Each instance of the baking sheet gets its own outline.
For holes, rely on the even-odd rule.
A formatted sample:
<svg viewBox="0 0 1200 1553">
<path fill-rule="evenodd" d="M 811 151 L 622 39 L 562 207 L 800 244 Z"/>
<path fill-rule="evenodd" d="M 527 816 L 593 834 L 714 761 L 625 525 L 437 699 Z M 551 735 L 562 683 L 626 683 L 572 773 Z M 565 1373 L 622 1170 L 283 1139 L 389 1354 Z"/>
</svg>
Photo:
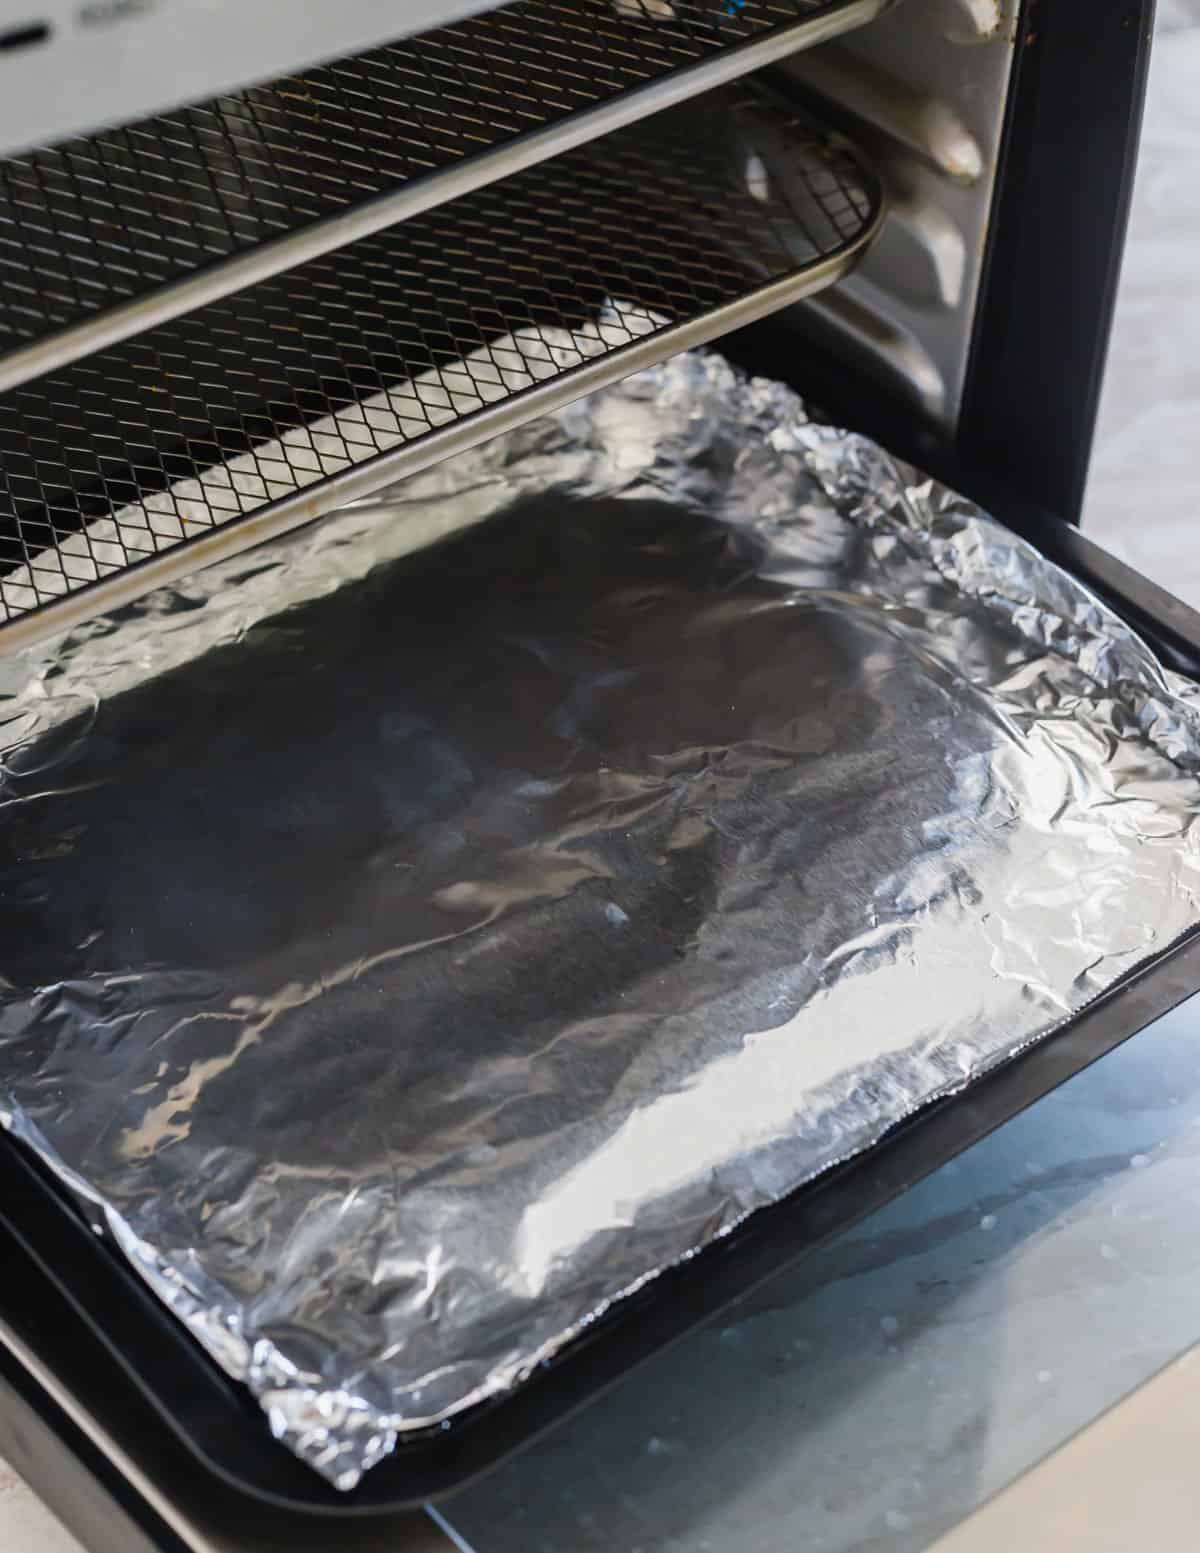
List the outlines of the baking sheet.
<svg viewBox="0 0 1200 1553">
<path fill-rule="evenodd" d="M 1199 715 L 1195 693 L 1090 594 L 998 525 L 857 436 L 809 423 L 793 394 L 698 354 L 676 360 L 27 657 L 8 661 L 0 855 L 0 1118 L 55 1168 L 134 1265 L 223 1366 L 252 1388 L 279 1438 L 343 1489 L 403 1436 L 513 1385 L 624 1293 L 1042 1035 L 1196 923 Z"/>
</svg>

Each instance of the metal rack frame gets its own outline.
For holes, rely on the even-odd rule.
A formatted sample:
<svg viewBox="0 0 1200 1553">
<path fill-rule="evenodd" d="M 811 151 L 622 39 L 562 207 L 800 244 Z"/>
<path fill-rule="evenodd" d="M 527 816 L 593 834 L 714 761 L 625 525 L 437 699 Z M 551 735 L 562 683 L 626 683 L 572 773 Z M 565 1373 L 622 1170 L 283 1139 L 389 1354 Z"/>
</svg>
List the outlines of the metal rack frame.
<svg viewBox="0 0 1200 1553">
<path fill-rule="evenodd" d="M 656 15 L 649 0 L 519 0 L 514 4 L 376 51 L 237 94 L 0 163 L 0 353 L 0 393 L 425 212 L 871 21 L 895 0 L 740 0 L 736 8 L 714 0 L 673 0 L 670 21 Z"/>
<path fill-rule="evenodd" d="M 123 605 L 153 588 L 296 526 L 656 361 L 768 314 L 837 280 L 870 244 L 882 218 L 882 195 L 873 174 L 839 141 L 828 141 L 775 96 L 741 87 L 623 131 L 208 307 L 8 394 L 0 443 L 0 645 L 14 649 Z M 757 187 L 747 182 L 747 157 L 760 168 Z"/>
</svg>

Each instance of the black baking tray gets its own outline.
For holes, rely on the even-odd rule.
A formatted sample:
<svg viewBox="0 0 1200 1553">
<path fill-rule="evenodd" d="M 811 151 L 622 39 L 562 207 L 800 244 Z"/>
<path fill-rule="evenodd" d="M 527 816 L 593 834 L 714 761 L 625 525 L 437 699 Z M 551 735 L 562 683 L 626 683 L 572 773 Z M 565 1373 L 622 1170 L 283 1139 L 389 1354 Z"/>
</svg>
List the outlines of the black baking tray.
<svg viewBox="0 0 1200 1553">
<path fill-rule="evenodd" d="M 72 1361 L 78 1374 L 59 1371 L 64 1385 L 77 1389 L 96 1365 L 113 1372 L 205 1475 L 216 1477 L 221 1490 L 257 1504 L 321 1519 L 375 1517 L 448 1496 L 600 1394 L 628 1372 L 786 1266 L 793 1264 L 888 1202 L 1200 988 L 1200 935 L 1197 931 L 1088 1005 L 1071 1024 L 960 1095 L 934 1104 L 899 1127 L 874 1148 L 755 1215 L 733 1233 L 621 1303 L 510 1395 L 480 1405 L 452 1424 L 412 1437 L 347 1495 L 337 1492 L 271 1438 L 263 1415 L 248 1393 L 218 1370 L 182 1326 L 88 1226 L 37 1161 L 7 1137 L 0 1138 L 0 1224 L 78 1325 Z M 119 1390 L 110 1385 L 106 1394 L 117 1417 L 123 1409 Z"/>
<path fill-rule="evenodd" d="M 248 1392 L 225 1375 L 105 1238 L 101 1239 L 44 1166 L 15 1141 L 0 1136 L 0 1222 L 70 1315 L 69 1325 L 90 1340 L 72 1361 L 64 1343 L 52 1342 L 47 1362 L 89 1367 L 88 1346 L 193 1460 L 195 1470 L 246 1501 L 320 1518 L 375 1517 L 449 1495 L 619 1380 L 626 1373 L 775 1273 L 820 1247 L 1200 988 L 1200 929 L 1133 972 L 1077 1015 L 1072 1022 L 996 1073 L 897 1127 L 884 1142 L 749 1218 L 739 1229 L 615 1305 L 578 1339 L 509 1394 L 480 1405 L 448 1425 L 408 1437 L 349 1494 L 340 1494 L 271 1438 L 263 1412 Z M 1200 679 L 1200 618 L 1058 520 L 1003 502 L 995 507 L 1086 585 L 1105 594 L 1127 619 L 1153 631 L 1160 649 L 1180 669 Z M 0 1319 L 12 1321 L 19 1293 L 13 1279 L 0 1280 Z M 79 1375 L 63 1374 L 63 1383 L 76 1394 L 84 1389 Z"/>
<path fill-rule="evenodd" d="M 450 1424 L 409 1437 L 350 1494 L 339 1493 L 272 1439 L 263 1414 L 248 1392 L 225 1375 L 107 1242 L 96 1235 L 44 1166 L 8 1137 L 0 1137 L 0 1222 L 68 1308 L 91 1350 L 156 1417 L 202 1472 L 242 1499 L 320 1518 L 371 1517 L 447 1496 L 593 1398 L 630 1370 L 779 1270 L 814 1250 L 899 1194 L 1200 988 L 1200 934 L 1197 930 L 1136 970 L 1079 1013 L 1071 1023 L 961 1094 L 933 1105 L 896 1128 L 882 1143 L 749 1218 L 739 1229 L 614 1307 L 513 1392 L 481 1404 Z M 997 508 L 1046 553 L 1111 602 L 1130 622 L 1152 631 L 1160 650 L 1181 670 L 1200 680 L 1200 616 L 1089 542 L 1067 523 L 1008 502 Z M 0 1290 L 0 1316 L 9 1316 L 12 1284 Z"/>
</svg>

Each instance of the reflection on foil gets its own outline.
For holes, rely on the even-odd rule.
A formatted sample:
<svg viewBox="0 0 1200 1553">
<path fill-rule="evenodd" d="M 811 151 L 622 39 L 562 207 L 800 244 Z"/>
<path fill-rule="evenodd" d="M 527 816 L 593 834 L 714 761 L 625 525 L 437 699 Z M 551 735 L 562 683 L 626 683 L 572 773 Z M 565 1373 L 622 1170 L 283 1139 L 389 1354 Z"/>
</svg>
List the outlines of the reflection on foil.
<svg viewBox="0 0 1200 1553">
<path fill-rule="evenodd" d="M 76 634 L 9 671 L 0 898 L 5 923 L 0 1053 L 3 1120 L 94 1206 L 123 1252 L 219 1362 L 253 1389 L 279 1438 L 343 1489 L 392 1449 L 400 1435 L 512 1386 L 622 1294 L 1046 1032 L 1196 922 L 1199 711 L 1194 694 L 1094 597 L 967 503 L 851 435 L 808 423 L 792 393 L 700 355 L 678 359 Z M 418 543 L 469 526 L 471 531 L 414 555 Z"/>
</svg>

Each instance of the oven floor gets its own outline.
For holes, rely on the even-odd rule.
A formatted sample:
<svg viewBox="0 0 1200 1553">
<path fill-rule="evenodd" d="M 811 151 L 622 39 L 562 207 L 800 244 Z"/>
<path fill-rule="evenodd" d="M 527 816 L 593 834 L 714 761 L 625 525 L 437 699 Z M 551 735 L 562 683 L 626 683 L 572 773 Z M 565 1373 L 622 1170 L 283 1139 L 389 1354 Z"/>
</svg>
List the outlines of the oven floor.
<svg viewBox="0 0 1200 1553">
<path fill-rule="evenodd" d="M 765 1288 L 740 1319 L 690 1339 L 557 1435 L 535 1466 L 521 1459 L 445 1509 L 448 1522 L 476 1553 L 728 1553 L 771 1553 L 801 1545 L 829 1553 L 921 1553 L 948 1527 L 1200 1336 L 1200 1251 L 1190 1229 L 1200 1208 L 1200 1001 L 1195 999 L 839 1242 L 806 1270 Z M 1200 183 L 1200 0 L 1163 0 L 1132 224 L 1084 522 L 1091 536 L 1200 609 L 1200 541 L 1195 530 L 1200 464 L 1192 433 L 1200 406 Z M 78 1545 L 0 1461 L 0 1545 L 36 1553 L 79 1553 Z"/>
</svg>

